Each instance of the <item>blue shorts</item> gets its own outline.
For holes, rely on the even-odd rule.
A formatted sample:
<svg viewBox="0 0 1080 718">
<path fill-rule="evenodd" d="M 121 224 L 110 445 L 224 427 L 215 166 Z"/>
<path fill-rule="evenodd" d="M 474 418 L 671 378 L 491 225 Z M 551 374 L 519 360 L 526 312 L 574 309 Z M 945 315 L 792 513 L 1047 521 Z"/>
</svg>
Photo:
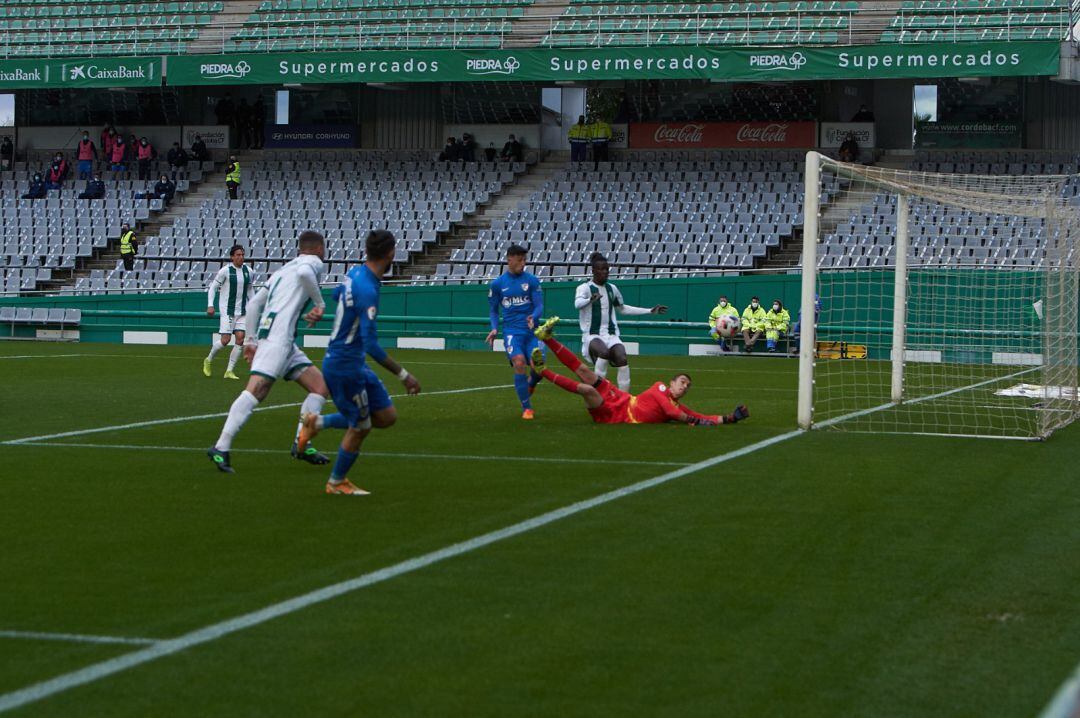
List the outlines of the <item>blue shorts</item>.
<svg viewBox="0 0 1080 718">
<path fill-rule="evenodd" d="M 392 401 L 384 385 L 372 369 L 364 365 L 353 370 L 342 372 L 324 370 L 324 378 L 338 412 L 345 416 L 351 427 L 356 427 L 370 418 L 371 414 L 392 406 Z"/>
<path fill-rule="evenodd" d="M 523 355 L 529 362 L 533 348 L 544 348 L 539 339 L 530 331 L 524 332 L 509 332 L 504 335 L 504 348 L 508 358 L 512 365 L 512 357 L 519 355 Z"/>
</svg>

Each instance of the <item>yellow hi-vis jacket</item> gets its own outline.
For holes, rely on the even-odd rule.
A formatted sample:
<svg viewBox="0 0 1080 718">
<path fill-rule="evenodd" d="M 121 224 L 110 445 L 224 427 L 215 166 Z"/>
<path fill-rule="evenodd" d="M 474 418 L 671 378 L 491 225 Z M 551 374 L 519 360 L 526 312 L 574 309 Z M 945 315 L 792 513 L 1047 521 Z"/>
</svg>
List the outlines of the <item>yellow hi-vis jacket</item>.
<svg viewBox="0 0 1080 718">
<path fill-rule="evenodd" d="M 729 303 L 723 307 L 718 304 L 710 313 L 708 321 L 710 329 L 710 334 L 715 336 L 718 335 L 717 328 L 717 321 L 723 316 L 732 316 L 738 318 L 739 314 L 737 309 Z"/>
<path fill-rule="evenodd" d="M 123 233 L 120 239 L 120 252 L 122 255 L 127 254 L 134 254 L 136 251 L 136 237 L 135 232 L 129 229 L 127 232 Z"/>
<path fill-rule="evenodd" d="M 766 329 L 766 312 L 764 308 L 760 306 L 755 310 L 752 305 L 748 305 L 744 310 L 742 316 L 742 326 L 744 330 L 749 330 L 754 332 Z"/>
<path fill-rule="evenodd" d="M 787 334 L 790 323 L 790 314 L 786 309 L 782 308 L 779 312 L 770 309 L 766 315 L 765 319 L 766 339 L 777 340 L 781 333 Z"/>
<path fill-rule="evenodd" d="M 226 178 L 226 183 L 231 182 L 239 185 L 241 182 L 241 173 L 240 164 L 238 161 L 232 163 L 232 170 L 227 173 Z"/>
<path fill-rule="evenodd" d="M 581 143 L 588 143 L 591 139 L 591 126 L 584 124 L 574 124 L 570 129 L 568 135 L 569 142 L 572 144 Z"/>
<path fill-rule="evenodd" d="M 594 121 L 592 125 L 589 125 L 590 131 L 590 136 L 593 143 L 604 143 L 609 142 L 613 136 L 612 128 L 606 122 L 600 121 Z"/>
</svg>

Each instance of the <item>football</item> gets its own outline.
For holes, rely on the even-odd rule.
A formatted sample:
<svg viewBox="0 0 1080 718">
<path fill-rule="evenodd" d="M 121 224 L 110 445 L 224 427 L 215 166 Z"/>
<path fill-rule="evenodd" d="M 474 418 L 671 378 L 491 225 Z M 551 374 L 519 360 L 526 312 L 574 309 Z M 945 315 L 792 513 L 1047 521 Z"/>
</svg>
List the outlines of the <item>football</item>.
<svg viewBox="0 0 1080 718">
<path fill-rule="evenodd" d="M 738 316 L 724 315 L 717 319 L 716 325 L 716 329 L 720 336 L 726 338 L 730 338 L 736 335 L 740 329 L 741 322 Z"/>
</svg>

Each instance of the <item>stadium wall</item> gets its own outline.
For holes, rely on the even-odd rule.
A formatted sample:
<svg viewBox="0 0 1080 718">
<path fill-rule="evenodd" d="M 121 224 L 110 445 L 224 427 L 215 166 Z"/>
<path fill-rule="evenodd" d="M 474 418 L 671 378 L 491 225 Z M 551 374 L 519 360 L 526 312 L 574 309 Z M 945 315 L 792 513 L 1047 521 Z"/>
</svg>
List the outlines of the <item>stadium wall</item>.
<svg viewBox="0 0 1080 718">
<path fill-rule="evenodd" d="M 667 305 L 670 309 L 665 316 L 634 317 L 629 319 L 656 319 L 689 324 L 685 327 L 623 328 L 623 339 L 639 343 L 640 354 L 687 354 L 690 344 L 711 345 L 704 324 L 719 295 L 724 293 L 741 311 L 755 294 L 765 304 L 779 297 L 795 319 L 800 292 L 800 274 L 728 276 L 714 278 L 626 280 L 617 283 L 628 304 L 640 306 Z M 216 330 L 217 320 L 205 316 L 206 292 L 179 293 L 70 297 L 13 298 L 3 301 L 4 306 L 77 308 L 86 311 L 104 310 L 109 313 L 84 315 L 79 331 L 80 341 L 122 343 L 205 344 Z M 380 333 L 389 348 L 395 346 L 399 338 L 441 338 L 445 349 L 487 350 L 482 340 L 488 331 L 487 285 L 457 285 L 424 287 L 387 285 L 382 289 Z M 579 338 L 572 298 L 577 283 L 544 283 L 545 316 L 560 315 L 569 323 L 562 333 L 567 338 Z M 328 334 L 331 324 L 325 321 L 315 331 L 301 330 L 301 342 L 314 347 Z M 16 327 L 16 337 L 34 338 L 35 327 Z M 156 316 L 130 316 L 132 312 L 156 312 Z M 461 321 L 432 321 L 433 317 L 450 317 Z M 9 335 L 12 327 L 0 327 L 3 336 Z M 404 321 L 387 319 L 391 317 L 409 317 Z"/>
</svg>

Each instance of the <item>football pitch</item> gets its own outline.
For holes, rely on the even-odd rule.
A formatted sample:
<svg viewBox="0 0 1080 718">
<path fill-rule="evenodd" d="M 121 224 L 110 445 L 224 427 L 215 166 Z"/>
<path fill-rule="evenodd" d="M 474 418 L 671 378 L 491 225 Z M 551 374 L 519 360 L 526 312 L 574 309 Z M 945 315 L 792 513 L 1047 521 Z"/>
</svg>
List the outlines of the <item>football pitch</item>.
<svg viewBox="0 0 1080 718">
<path fill-rule="evenodd" d="M 15 715 L 169 716 L 306 715 L 1037 716 L 1080 659 L 1080 468 L 1080 427 L 1072 426 L 1039 443 L 794 431 L 796 361 L 719 358 L 634 357 L 635 391 L 684 368 L 694 379 L 685 403 L 698 411 L 724 413 L 744 401 L 753 415 L 743 424 L 716 427 L 593 425 L 578 398 L 543 383 L 534 398 L 537 420 L 522 423 L 504 357 L 485 353 L 392 351 L 422 381 L 423 395 L 403 398 L 399 382 L 381 372 L 401 415 L 395 428 L 373 432 L 350 478 L 374 494 L 363 498 L 324 495 L 328 467 L 313 467 L 288 456 L 302 391 L 279 384 L 235 440 L 232 477 L 217 472 L 205 455 L 242 383 L 223 381 L 224 355 L 219 355 L 212 380 L 201 376 L 202 347 L 0 343 L 0 709 Z M 331 455 L 341 434 L 327 430 L 315 444 Z"/>
</svg>

